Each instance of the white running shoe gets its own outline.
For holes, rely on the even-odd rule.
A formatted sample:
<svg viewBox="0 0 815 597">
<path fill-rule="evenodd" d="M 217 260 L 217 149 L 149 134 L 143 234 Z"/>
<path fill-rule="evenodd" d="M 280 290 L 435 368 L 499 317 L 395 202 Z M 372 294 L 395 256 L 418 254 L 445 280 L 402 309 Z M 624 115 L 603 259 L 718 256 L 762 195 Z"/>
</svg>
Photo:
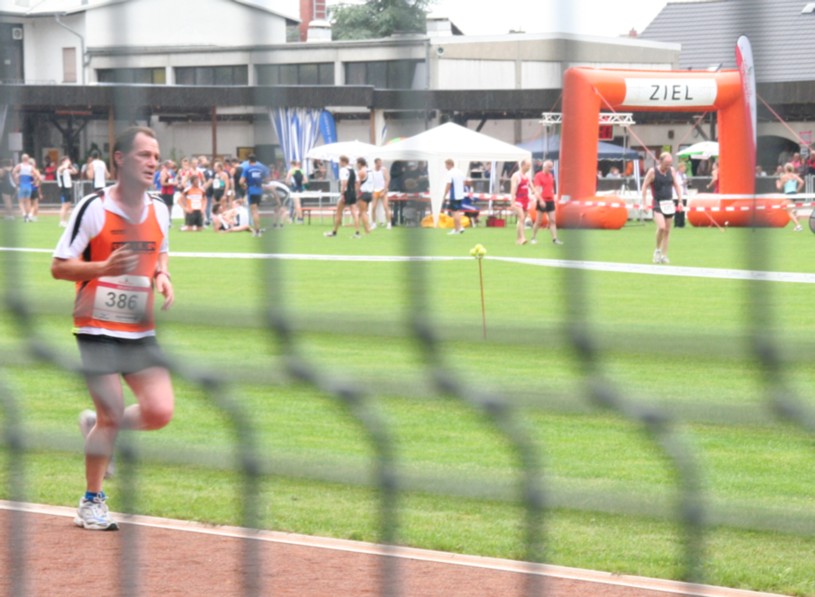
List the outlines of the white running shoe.
<svg viewBox="0 0 815 597">
<path fill-rule="evenodd" d="M 330 238 L 338 236 L 336 235 L 338 234 L 334 231 L 326 231 L 328 232 L 324 232 L 324 237 Z"/>
<path fill-rule="evenodd" d="M 111 518 L 106 502 L 106 498 L 102 497 L 97 497 L 92 500 L 88 500 L 82 497 L 74 520 L 74 524 L 87 530 L 93 530 L 112 531 L 119 530 L 118 524 Z"/>
<path fill-rule="evenodd" d="M 552 243 L 555 245 L 561 245 L 565 244 L 560 240 L 556 238 L 552 240 Z"/>
<path fill-rule="evenodd" d="M 374 221 L 370 226 L 370 230 L 375 230 L 377 227 L 377 225 Z"/>
<path fill-rule="evenodd" d="M 537 244 L 538 241 L 534 238 L 530 240 L 530 244 L 534 245 Z"/>
<path fill-rule="evenodd" d="M 798 232 L 802 231 L 802 226 L 800 225 L 796 225 L 794 229 L 794 232 Z"/>
<path fill-rule="evenodd" d="M 97 416 L 93 410 L 88 409 L 81 411 L 79 418 L 79 427 L 83 437 L 86 438 L 96 423 Z M 111 478 L 115 475 L 116 467 L 112 456 L 109 461 L 106 469 L 104 478 L 107 479 Z"/>
<path fill-rule="evenodd" d="M 457 235 L 459 232 L 457 230 L 453 229 L 446 234 L 451 235 Z"/>
<path fill-rule="evenodd" d="M 668 257 L 664 255 L 662 257 L 661 255 L 660 262 L 662 264 L 670 264 L 670 261 Z"/>
<path fill-rule="evenodd" d="M 391 222 L 388 222 L 386 225 L 386 229 L 388 230 L 392 229 L 392 225 Z"/>
<path fill-rule="evenodd" d="M 662 253 L 660 249 L 655 249 L 653 255 L 653 264 L 657 264 L 661 263 L 662 255 Z"/>
</svg>

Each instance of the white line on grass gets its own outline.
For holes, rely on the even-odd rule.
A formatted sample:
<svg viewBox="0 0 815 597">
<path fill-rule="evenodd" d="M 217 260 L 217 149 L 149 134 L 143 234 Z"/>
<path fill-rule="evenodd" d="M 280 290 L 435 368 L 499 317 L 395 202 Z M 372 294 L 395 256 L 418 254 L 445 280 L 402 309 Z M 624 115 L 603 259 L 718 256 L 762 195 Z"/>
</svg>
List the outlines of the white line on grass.
<svg viewBox="0 0 815 597">
<path fill-rule="evenodd" d="M 815 284 L 815 274 L 788 272 L 779 272 L 675 266 L 588 261 L 558 260 L 554 259 L 497 257 L 493 256 L 484 258 L 488 260 L 530 265 L 544 267 L 616 273 L 716 279 L 761 281 L 791 283 Z M 191 252 L 171 252 L 171 257 L 178 258 L 230 259 L 249 260 L 281 260 L 304 261 L 393 263 L 414 262 L 445 262 L 471 260 L 473 257 L 437 256 L 392 256 L 346 255 L 292 254 L 247 253 Z M 53 253 L 48 249 L 32 249 L 0 247 L 0 252 Z"/>
<path fill-rule="evenodd" d="M 518 561 L 396 546 L 384 546 L 379 544 L 271 531 L 253 530 L 238 527 L 209 525 L 195 522 L 152 517 L 119 515 L 125 533 L 127 525 L 131 525 L 241 539 L 323 549 L 375 556 L 387 556 L 433 563 L 524 574 L 537 574 L 554 578 L 653 591 L 688 597 L 782 597 L 778 595 L 705 585 L 695 585 L 676 581 L 624 575 L 544 564 L 539 565 Z M 0 500 L 0 509 L 44 515 L 72 518 L 76 509 L 66 507 L 14 502 Z"/>
<path fill-rule="evenodd" d="M 541 266 L 546 267 L 576 269 L 617 273 L 642 274 L 684 277 L 778 282 L 811 284 L 815 283 L 815 274 L 787 272 L 776 272 L 730 269 L 724 269 L 661 265 L 616 263 L 612 262 L 580 261 L 499 257 L 491 257 L 492 260 Z"/>
</svg>

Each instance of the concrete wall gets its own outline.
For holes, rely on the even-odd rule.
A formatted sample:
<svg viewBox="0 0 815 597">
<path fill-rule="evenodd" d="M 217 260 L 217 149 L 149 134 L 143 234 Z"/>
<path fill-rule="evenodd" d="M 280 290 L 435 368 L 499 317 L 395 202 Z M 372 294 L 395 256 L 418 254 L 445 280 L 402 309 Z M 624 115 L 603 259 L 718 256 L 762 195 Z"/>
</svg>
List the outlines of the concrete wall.
<svg viewBox="0 0 815 597">
<path fill-rule="evenodd" d="M 64 82 L 62 48 L 75 48 L 77 81 L 82 82 L 80 38 L 59 25 L 54 18 L 29 19 L 24 22 L 24 65 L 26 82 L 52 82 L 60 84 Z M 81 34 L 85 31 L 82 17 L 61 17 L 63 23 Z"/>
</svg>

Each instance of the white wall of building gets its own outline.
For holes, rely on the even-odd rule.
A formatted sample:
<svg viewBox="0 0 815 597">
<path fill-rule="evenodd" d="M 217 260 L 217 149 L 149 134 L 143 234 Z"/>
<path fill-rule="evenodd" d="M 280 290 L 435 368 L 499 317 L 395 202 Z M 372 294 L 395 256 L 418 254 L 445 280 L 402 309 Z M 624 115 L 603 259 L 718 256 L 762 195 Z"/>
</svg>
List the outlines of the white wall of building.
<svg viewBox="0 0 815 597">
<path fill-rule="evenodd" d="M 521 81 L 519 87 L 523 89 L 554 89 L 560 86 L 562 78 L 562 65 L 558 62 L 527 62 L 521 63 Z"/>
<path fill-rule="evenodd" d="M 47 82 L 64 83 L 63 60 L 62 48 L 75 48 L 77 81 L 81 83 L 81 49 L 79 37 L 59 25 L 54 18 L 31 19 L 26 23 L 24 31 L 24 67 L 26 82 Z M 62 22 L 81 34 L 84 30 L 83 19 L 76 17 L 63 17 Z"/>
<path fill-rule="evenodd" d="M 462 89 L 516 89 L 515 61 L 459 60 L 443 60 L 438 63 L 438 89 L 449 90 Z"/>
</svg>

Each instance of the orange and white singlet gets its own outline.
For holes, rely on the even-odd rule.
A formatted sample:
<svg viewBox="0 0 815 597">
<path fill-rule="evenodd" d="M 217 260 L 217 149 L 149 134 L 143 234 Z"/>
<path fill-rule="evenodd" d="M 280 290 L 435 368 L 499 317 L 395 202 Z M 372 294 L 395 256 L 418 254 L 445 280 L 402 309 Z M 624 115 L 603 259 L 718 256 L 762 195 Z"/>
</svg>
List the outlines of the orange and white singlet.
<svg viewBox="0 0 815 597">
<path fill-rule="evenodd" d="M 124 338 L 139 338 L 155 335 L 153 306 L 154 300 L 154 277 L 160 253 L 168 251 L 167 234 L 168 213 L 164 204 L 145 195 L 145 208 L 140 222 L 132 223 L 106 194 L 102 196 L 92 195 L 79 204 L 54 253 L 54 257 L 65 259 L 79 258 L 85 261 L 105 261 L 115 249 L 125 245 L 140 255 L 137 268 L 127 275 L 101 277 L 77 283 L 74 311 L 74 333 L 106 335 Z"/>
<path fill-rule="evenodd" d="M 203 211 L 205 207 L 205 193 L 203 188 L 192 186 L 185 191 L 185 196 L 189 206 L 192 211 Z"/>
</svg>

